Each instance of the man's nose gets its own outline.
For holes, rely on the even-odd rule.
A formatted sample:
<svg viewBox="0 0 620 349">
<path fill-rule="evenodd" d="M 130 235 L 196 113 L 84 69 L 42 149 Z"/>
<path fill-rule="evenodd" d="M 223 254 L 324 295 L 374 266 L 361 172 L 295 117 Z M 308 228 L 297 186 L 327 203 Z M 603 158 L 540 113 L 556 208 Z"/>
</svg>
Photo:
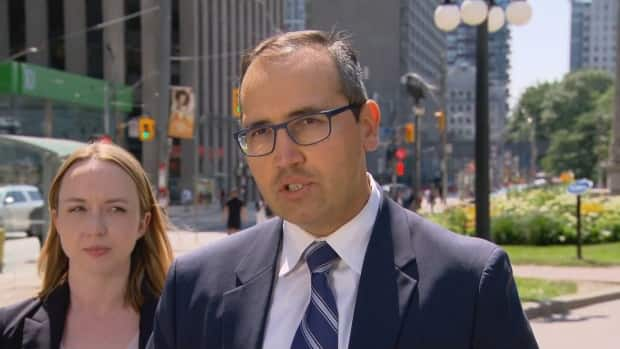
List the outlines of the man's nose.
<svg viewBox="0 0 620 349">
<path fill-rule="evenodd" d="M 293 141 L 288 133 L 285 128 L 277 130 L 276 137 L 274 153 L 277 167 L 286 167 L 300 163 L 304 161 L 304 157 L 302 153 L 299 148 L 300 146 Z"/>
</svg>

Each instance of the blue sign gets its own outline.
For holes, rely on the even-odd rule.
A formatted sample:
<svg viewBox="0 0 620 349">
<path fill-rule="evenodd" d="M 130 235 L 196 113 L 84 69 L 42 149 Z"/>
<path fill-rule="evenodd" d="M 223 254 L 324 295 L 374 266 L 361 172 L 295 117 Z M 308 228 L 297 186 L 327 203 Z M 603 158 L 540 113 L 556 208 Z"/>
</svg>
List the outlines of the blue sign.
<svg viewBox="0 0 620 349">
<path fill-rule="evenodd" d="M 584 178 L 585 179 L 581 179 L 577 180 L 569 185 L 567 189 L 568 193 L 575 195 L 581 195 L 586 192 L 593 187 L 593 182 L 589 180 Z"/>
</svg>

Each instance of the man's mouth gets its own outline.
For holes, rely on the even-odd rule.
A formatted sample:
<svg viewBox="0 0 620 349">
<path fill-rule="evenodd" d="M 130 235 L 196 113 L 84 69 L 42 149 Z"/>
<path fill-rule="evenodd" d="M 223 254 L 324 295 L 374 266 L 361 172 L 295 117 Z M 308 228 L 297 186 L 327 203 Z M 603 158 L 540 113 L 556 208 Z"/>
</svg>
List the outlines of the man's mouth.
<svg viewBox="0 0 620 349">
<path fill-rule="evenodd" d="M 286 190 L 290 192 L 295 192 L 300 190 L 303 189 L 304 185 L 302 184 L 289 184 L 287 185 L 286 186 Z"/>
</svg>

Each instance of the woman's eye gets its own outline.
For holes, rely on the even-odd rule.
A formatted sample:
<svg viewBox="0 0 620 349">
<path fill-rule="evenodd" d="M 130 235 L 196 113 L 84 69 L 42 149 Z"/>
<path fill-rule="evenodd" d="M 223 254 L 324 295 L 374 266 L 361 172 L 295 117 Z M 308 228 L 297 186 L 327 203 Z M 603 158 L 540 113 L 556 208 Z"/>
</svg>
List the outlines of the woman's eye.
<svg viewBox="0 0 620 349">
<path fill-rule="evenodd" d="M 85 209 L 83 206 L 75 206 L 77 207 L 73 207 L 69 209 L 69 212 L 72 213 L 82 212 L 86 210 Z"/>
<path fill-rule="evenodd" d="M 127 210 L 125 208 L 121 207 L 112 207 L 112 212 L 117 213 L 125 213 Z"/>
</svg>

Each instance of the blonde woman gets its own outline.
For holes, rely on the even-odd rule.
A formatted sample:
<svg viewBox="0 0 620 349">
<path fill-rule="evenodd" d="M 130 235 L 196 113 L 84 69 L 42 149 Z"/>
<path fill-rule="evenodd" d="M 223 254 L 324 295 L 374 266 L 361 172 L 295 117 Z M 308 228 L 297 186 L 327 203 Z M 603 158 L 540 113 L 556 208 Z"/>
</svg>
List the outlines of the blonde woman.
<svg viewBox="0 0 620 349">
<path fill-rule="evenodd" d="M 77 150 L 62 165 L 52 183 L 49 194 L 49 202 L 51 222 L 47 240 L 41 252 L 39 267 L 42 278 L 42 287 L 37 297 L 0 310 L 0 349 L 35 348 L 71 349 L 82 348 L 131 349 L 144 348 L 151 332 L 155 307 L 164 285 L 165 275 L 172 260 L 172 250 L 166 234 L 167 219 L 155 201 L 148 178 L 139 163 L 126 151 L 115 145 L 96 143 Z"/>
</svg>

